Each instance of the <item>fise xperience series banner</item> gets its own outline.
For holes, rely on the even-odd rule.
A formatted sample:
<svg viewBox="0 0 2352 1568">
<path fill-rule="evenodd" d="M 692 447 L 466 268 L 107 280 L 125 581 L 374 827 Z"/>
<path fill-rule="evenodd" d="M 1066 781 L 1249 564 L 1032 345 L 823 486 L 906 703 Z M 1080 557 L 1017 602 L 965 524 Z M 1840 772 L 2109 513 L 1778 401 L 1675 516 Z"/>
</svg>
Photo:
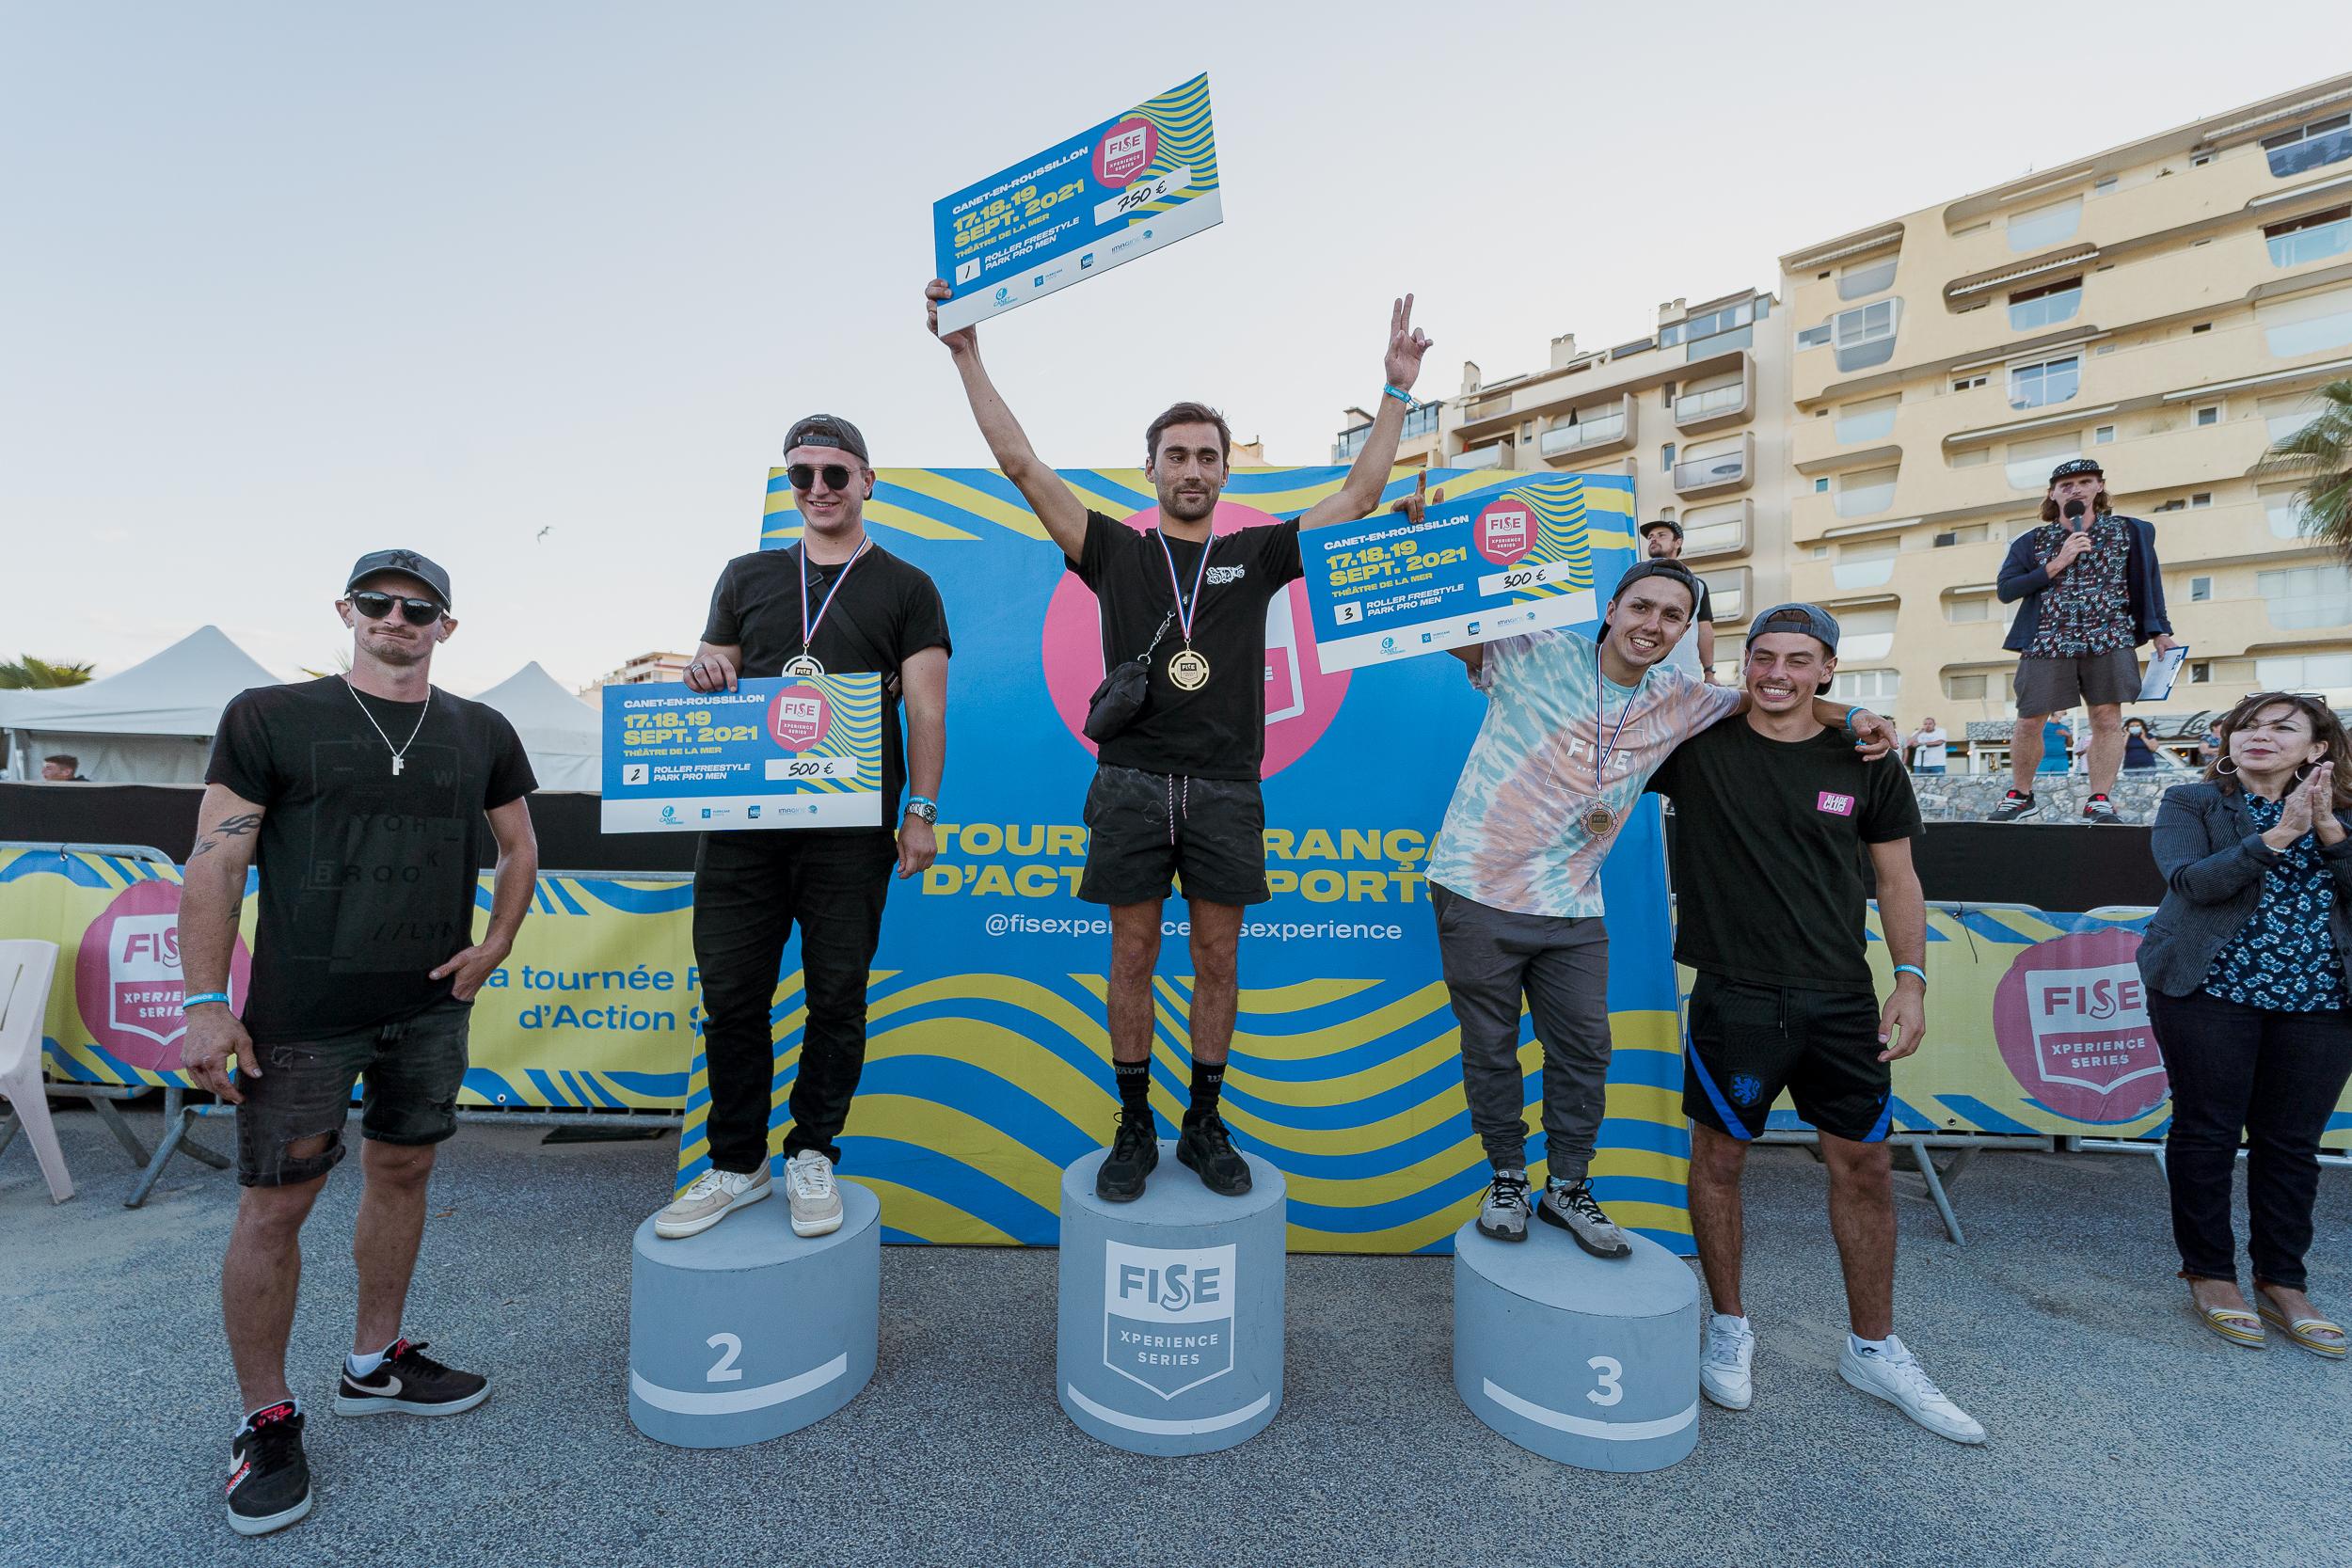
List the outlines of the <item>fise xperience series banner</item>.
<svg viewBox="0 0 2352 1568">
<path fill-rule="evenodd" d="M 865 519 L 879 542 L 930 572 L 946 597 L 954 643 L 939 861 L 920 880 L 894 886 L 876 965 L 866 1073 L 843 1145 L 845 1175 L 882 1190 L 886 1226 L 939 1239 L 1053 1240 L 1060 1167 L 1106 1141 L 1114 1117 L 1104 1017 L 1107 912 L 1074 896 L 1084 852 L 1083 802 L 1095 760 L 1081 733 L 1086 700 L 1103 674 L 1096 602 L 1001 475 L 993 470 L 882 470 Z M 1303 581 L 1268 607 L 1265 783 L 1272 902 L 1251 910 L 1241 942 L 1242 997 L 1225 1104 L 1237 1138 L 1286 1170 L 1295 1248 L 1402 1252 L 1442 1246 L 1473 1207 L 1486 1169 L 1463 1105 L 1456 1040 L 1421 868 L 1486 705 L 1456 659 L 1437 656 L 1327 673 L 1316 658 Z M 1660 838 L 1653 807 L 1629 828 L 1608 870 L 1617 1051 L 1595 1183 L 1614 1215 L 1687 1250 L 1679 1059 Z M 1629 482 L 1483 470 L 1431 475 L 1455 499 L 1494 499 L 1534 483 L 1575 511 L 1583 586 L 1605 592 L 1634 557 Z M 1189 965 L 1183 902 L 1169 901 L 1160 972 L 1154 1101 L 1172 1127 L 1185 1095 Z M 1230 482 L 1215 522 L 1220 532 L 1295 516 L 1339 486 L 1343 468 L 1244 470 Z M 1089 504 L 1141 528 L 1157 519 L 1151 483 L 1136 470 L 1068 470 L 1063 476 Z M 801 1020 L 796 949 L 783 964 L 773 1139 L 780 1146 Z M 771 475 L 763 546 L 781 548 L 798 537 L 791 488 L 780 468 Z M 699 1062 L 681 1150 L 683 1180 L 707 1165 Z"/>
</svg>

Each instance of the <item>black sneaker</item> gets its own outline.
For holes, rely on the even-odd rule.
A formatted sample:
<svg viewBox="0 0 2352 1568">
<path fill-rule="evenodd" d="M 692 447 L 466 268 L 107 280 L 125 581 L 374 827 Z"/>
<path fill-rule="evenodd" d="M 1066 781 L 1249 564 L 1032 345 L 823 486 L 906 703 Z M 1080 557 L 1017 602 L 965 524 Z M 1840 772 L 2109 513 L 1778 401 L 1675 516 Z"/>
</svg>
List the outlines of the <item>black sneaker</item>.
<svg viewBox="0 0 2352 1568">
<path fill-rule="evenodd" d="M 2120 813 L 2106 794 L 2093 794 L 2086 800 L 2082 815 L 2086 822 L 2095 825 L 2125 825 Z"/>
<path fill-rule="evenodd" d="M 1230 1133 L 1216 1111 L 1210 1111 L 1197 1119 L 1187 1117 L 1181 1132 L 1176 1152 L 1179 1162 L 1198 1172 L 1205 1188 L 1220 1196 L 1238 1196 L 1249 1192 L 1253 1181 L 1247 1162 L 1232 1144 Z"/>
<path fill-rule="evenodd" d="M 233 1439 L 231 1467 L 227 1485 L 227 1516 L 230 1528 L 241 1535 L 253 1536 L 278 1530 L 299 1521 L 310 1512 L 313 1502 L 301 1436 L 305 1417 L 288 1401 L 256 1413 Z"/>
<path fill-rule="evenodd" d="M 425 1416 L 448 1416 L 472 1409 L 488 1398 L 487 1381 L 483 1376 L 452 1369 L 421 1354 L 425 1343 L 398 1339 L 374 1372 L 367 1378 L 355 1378 L 345 1365 L 332 1407 L 338 1415 L 348 1416 L 399 1413 Z"/>
<path fill-rule="evenodd" d="M 1984 819 L 1990 822 L 2012 822 L 2036 815 L 2039 809 L 2037 799 L 2032 793 L 2012 789 L 2008 792 L 1999 806 Z"/>
<path fill-rule="evenodd" d="M 1098 1197 L 1106 1202 L 1120 1203 L 1135 1201 L 1143 1192 L 1146 1179 L 1155 1167 L 1159 1157 L 1155 1126 L 1149 1117 L 1131 1117 L 1121 1115 L 1110 1151 L 1098 1171 L 1096 1189 Z"/>
</svg>

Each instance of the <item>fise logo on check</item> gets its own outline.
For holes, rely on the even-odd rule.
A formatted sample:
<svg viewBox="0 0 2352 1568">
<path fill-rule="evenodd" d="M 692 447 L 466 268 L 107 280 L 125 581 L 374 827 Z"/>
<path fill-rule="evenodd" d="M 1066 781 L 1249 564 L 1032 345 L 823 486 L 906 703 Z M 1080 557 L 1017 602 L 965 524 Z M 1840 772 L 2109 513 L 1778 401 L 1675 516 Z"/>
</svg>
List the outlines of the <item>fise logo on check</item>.
<svg viewBox="0 0 2352 1568">
<path fill-rule="evenodd" d="M 1233 1364 L 1235 1244 L 1192 1249 L 1148 1248 L 1108 1241 L 1104 1267 L 1104 1364 L 1112 1370 L 1168 1400 L 1232 1370 Z"/>
</svg>

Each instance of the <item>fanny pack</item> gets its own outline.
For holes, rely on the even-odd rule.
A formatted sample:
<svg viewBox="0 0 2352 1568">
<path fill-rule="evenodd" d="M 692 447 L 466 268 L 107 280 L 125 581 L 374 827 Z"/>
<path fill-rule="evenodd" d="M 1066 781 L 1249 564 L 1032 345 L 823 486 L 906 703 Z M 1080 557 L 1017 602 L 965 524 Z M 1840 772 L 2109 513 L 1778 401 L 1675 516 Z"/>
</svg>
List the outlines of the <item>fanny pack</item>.
<svg viewBox="0 0 2352 1568">
<path fill-rule="evenodd" d="M 1136 719 L 1148 698 L 1149 658 L 1175 617 L 1172 610 L 1164 620 L 1143 654 L 1120 663 L 1109 671 L 1089 697 L 1084 735 L 1099 745 L 1114 737 Z"/>
</svg>

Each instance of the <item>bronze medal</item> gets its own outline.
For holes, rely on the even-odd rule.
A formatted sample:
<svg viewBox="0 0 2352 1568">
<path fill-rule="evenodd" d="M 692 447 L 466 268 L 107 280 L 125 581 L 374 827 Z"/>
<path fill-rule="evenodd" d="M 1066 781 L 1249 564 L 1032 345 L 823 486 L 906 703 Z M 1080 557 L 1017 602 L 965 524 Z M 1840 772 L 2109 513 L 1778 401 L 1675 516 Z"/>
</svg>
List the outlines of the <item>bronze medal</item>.
<svg viewBox="0 0 2352 1568">
<path fill-rule="evenodd" d="M 1589 835 L 1596 840 L 1606 837 L 1615 824 L 1616 818 L 1611 807 L 1604 802 L 1597 802 L 1587 811 L 1582 819 L 1583 825 Z"/>
<path fill-rule="evenodd" d="M 1186 691 L 1197 691 L 1204 687 L 1211 674 L 1210 665 L 1205 657 L 1187 646 L 1170 657 L 1167 665 L 1168 673 L 1175 685 Z"/>
</svg>

